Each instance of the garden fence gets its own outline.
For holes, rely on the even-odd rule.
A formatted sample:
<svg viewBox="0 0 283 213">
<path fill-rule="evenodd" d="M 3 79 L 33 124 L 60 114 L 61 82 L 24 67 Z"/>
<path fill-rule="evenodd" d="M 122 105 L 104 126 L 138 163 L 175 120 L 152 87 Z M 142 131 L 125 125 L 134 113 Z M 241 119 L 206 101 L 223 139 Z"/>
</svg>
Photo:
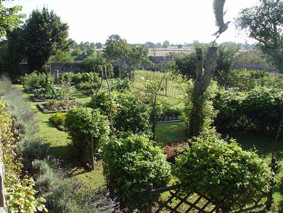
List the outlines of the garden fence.
<svg viewBox="0 0 283 213">
<path fill-rule="evenodd" d="M 153 188 L 153 184 L 150 184 L 148 191 L 148 200 L 147 213 L 158 213 L 162 212 L 181 213 L 186 213 L 190 212 L 199 213 L 220 213 L 221 211 L 220 206 L 216 204 L 211 199 L 206 196 L 201 194 L 202 193 L 197 193 L 193 191 L 184 193 L 181 189 L 181 184 L 172 185 L 172 186 L 155 189 Z M 248 212 L 252 212 L 253 209 L 257 212 L 262 212 L 270 209 L 271 205 L 272 199 L 269 199 L 270 193 L 262 192 L 262 196 L 258 199 L 251 198 L 249 205 L 233 211 L 233 213 Z M 165 192 L 169 193 L 169 196 L 165 199 L 156 199 L 157 195 Z M 222 201 L 225 202 L 225 199 Z"/>
</svg>

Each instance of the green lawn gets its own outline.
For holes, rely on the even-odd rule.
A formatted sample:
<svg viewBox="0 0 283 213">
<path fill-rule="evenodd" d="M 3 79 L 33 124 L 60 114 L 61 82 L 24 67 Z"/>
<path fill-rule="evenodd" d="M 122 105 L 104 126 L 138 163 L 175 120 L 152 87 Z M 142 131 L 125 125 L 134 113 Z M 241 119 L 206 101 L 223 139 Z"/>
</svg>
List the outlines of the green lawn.
<svg viewBox="0 0 283 213">
<path fill-rule="evenodd" d="M 75 178 L 81 181 L 87 185 L 94 188 L 103 185 L 104 181 L 102 165 L 101 161 L 97 162 L 97 166 L 95 171 L 88 171 L 80 164 L 80 160 L 75 158 L 72 153 L 71 142 L 66 132 L 60 131 L 47 121 L 51 114 L 44 114 L 39 111 L 36 106 L 37 103 L 31 101 L 32 109 L 36 114 L 36 116 L 39 121 L 39 136 L 45 140 L 50 146 L 49 153 L 58 159 L 62 159 L 62 167 L 68 169 L 69 178 L 73 179 Z M 234 133 L 229 136 L 234 137 L 240 145 L 246 150 L 252 149 L 254 147 L 258 150 L 258 154 L 269 164 L 274 139 L 271 137 L 256 135 L 238 134 Z M 156 131 L 156 141 L 161 145 L 171 142 L 184 140 L 186 139 L 184 125 L 181 121 L 178 123 L 174 123 L 158 124 Z M 276 206 L 280 206 L 283 211 L 283 170 L 282 168 L 276 178 L 278 183 L 274 195 Z M 276 157 L 281 166 L 283 166 L 282 159 L 283 161 L 283 140 L 280 140 L 276 148 Z M 80 92 L 77 91 L 72 94 L 79 102 L 85 103 L 91 99 Z M 16 88 L 23 90 L 22 85 L 15 85 Z M 30 95 L 25 93 L 24 94 L 24 98 L 29 99 Z"/>
</svg>

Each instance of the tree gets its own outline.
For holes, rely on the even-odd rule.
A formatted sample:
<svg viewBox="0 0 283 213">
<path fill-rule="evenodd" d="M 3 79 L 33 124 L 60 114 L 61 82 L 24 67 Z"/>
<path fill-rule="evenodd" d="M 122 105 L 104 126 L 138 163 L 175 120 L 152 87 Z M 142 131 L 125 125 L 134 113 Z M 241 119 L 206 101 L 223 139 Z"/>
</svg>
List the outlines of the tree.
<svg viewBox="0 0 283 213">
<path fill-rule="evenodd" d="M 23 34 L 23 32 L 21 28 L 17 28 L 12 31 L 8 31 L 6 37 L 8 42 L 7 43 L 7 49 L 5 53 L 4 54 L 4 65 L 5 69 L 9 76 L 13 79 L 19 76 L 20 67 L 20 63 L 21 63 L 24 57 Z"/>
<path fill-rule="evenodd" d="M 261 0 L 260 5 L 249 8 L 244 9 L 240 12 L 239 16 L 236 21 L 236 27 L 241 30 L 247 30 L 249 37 L 253 38 L 257 41 L 257 45 L 263 53 L 267 54 L 272 58 L 275 65 L 280 72 L 283 73 L 283 47 L 282 34 L 283 18 L 282 14 L 283 8 L 283 4 L 282 0 Z"/>
<path fill-rule="evenodd" d="M 103 46 L 103 44 L 99 42 L 97 43 L 95 43 L 95 45 L 97 49 L 101 49 Z"/>
<path fill-rule="evenodd" d="M 0 38 L 6 35 L 7 31 L 10 30 L 11 30 L 16 27 L 22 23 L 21 19 L 22 19 L 26 16 L 23 14 L 19 14 L 19 13 L 22 9 L 22 7 L 20 6 L 16 6 L 9 8 L 4 7 L 2 2 L 6 1 L 4 0 L 0 0 Z M 5 0 L 8 1 L 10 0 Z"/>
<path fill-rule="evenodd" d="M 148 58 L 148 48 L 141 46 L 133 45 L 129 45 L 125 39 L 123 39 L 118 35 L 110 35 L 106 42 L 106 46 L 104 50 L 104 54 L 107 59 L 111 61 L 121 60 L 122 65 L 126 67 L 126 71 L 130 74 L 133 69 L 144 63 L 150 64 L 150 62 Z"/>
<path fill-rule="evenodd" d="M 44 66 L 46 66 L 49 59 L 51 55 L 55 55 L 59 50 L 64 51 L 68 50 L 69 44 L 67 40 L 68 34 L 68 24 L 61 22 L 60 17 L 57 16 L 53 11 L 49 12 L 47 8 L 44 7 L 41 12 L 38 10 L 34 10 L 27 21 L 23 27 L 24 34 L 25 50 L 25 54 L 28 60 L 29 67 L 31 71 L 36 70 L 41 71 L 45 71 Z"/>
<path fill-rule="evenodd" d="M 162 45 L 163 48 L 165 48 L 169 47 L 170 43 L 168 40 L 165 40 Z"/>
</svg>

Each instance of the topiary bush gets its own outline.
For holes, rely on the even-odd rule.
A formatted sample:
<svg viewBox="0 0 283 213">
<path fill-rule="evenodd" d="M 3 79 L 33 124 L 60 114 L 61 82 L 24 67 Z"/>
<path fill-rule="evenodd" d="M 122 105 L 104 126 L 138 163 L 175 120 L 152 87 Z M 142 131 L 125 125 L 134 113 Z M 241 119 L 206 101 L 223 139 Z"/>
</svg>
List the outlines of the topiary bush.
<svg viewBox="0 0 283 213">
<path fill-rule="evenodd" d="M 91 138 L 92 136 L 94 141 L 93 146 L 94 153 L 98 158 L 98 152 L 104 142 L 108 140 L 108 136 L 110 131 L 109 127 L 109 123 L 106 117 L 102 115 L 99 110 L 85 107 L 76 107 L 78 108 L 73 108 L 69 111 L 65 117 L 65 125 L 68 129 L 68 133 L 72 140 L 72 144 L 74 149 L 77 154 L 83 161 L 87 163 L 91 162 L 91 152 L 92 148 L 90 147 L 91 143 Z"/>
<path fill-rule="evenodd" d="M 195 138 L 190 147 L 181 155 L 177 157 L 173 172 L 180 180 L 185 190 L 198 192 L 212 199 L 212 201 L 220 207 L 223 212 L 229 212 L 233 209 L 244 206 L 253 198 L 261 197 L 261 191 L 268 191 L 269 181 L 271 176 L 263 164 L 263 160 L 261 160 L 255 152 L 249 151 L 245 151 L 232 139 L 226 141 L 213 134 Z"/>
<path fill-rule="evenodd" d="M 140 136 L 127 134 L 120 138 L 114 138 L 110 141 L 106 143 L 103 149 L 103 167 L 107 185 L 111 192 L 117 195 L 122 205 L 126 206 L 131 210 L 136 208 L 141 209 L 144 207 L 147 197 L 146 191 L 150 183 L 153 183 L 154 187 L 156 188 L 164 186 L 168 183 L 171 170 L 169 163 L 166 161 L 166 157 L 160 147 L 154 146 L 154 142 L 143 136 Z"/>
</svg>

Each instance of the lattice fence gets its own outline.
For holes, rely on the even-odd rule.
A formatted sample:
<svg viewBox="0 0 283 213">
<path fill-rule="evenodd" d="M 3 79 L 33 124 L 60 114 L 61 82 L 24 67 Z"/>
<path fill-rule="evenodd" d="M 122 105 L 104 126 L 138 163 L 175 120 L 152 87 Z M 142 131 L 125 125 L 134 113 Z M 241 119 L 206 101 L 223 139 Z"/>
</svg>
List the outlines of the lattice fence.
<svg viewBox="0 0 283 213">
<path fill-rule="evenodd" d="M 153 185 L 151 184 L 147 194 L 149 199 L 148 204 L 148 213 L 165 213 L 169 212 L 174 213 L 190 213 L 188 212 L 197 213 L 214 213 L 214 212 L 218 213 L 222 212 L 219 206 L 206 196 L 200 194 L 195 192 L 187 192 L 184 194 L 181 189 L 181 185 L 177 184 L 169 187 L 165 187 L 156 189 L 153 189 Z M 262 212 L 269 209 L 271 205 L 270 206 L 270 201 L 267 193 L 262 192 L 261 198 L 257 199 L 251 199 L 249 205 L 233 211 L 234 213 L 247 212 Z M 164 200 L 164 197 L 161 199 L 156 199 L 157 195 L 163 193 L 167 193 L 168 195 Z"/>
</svg>

